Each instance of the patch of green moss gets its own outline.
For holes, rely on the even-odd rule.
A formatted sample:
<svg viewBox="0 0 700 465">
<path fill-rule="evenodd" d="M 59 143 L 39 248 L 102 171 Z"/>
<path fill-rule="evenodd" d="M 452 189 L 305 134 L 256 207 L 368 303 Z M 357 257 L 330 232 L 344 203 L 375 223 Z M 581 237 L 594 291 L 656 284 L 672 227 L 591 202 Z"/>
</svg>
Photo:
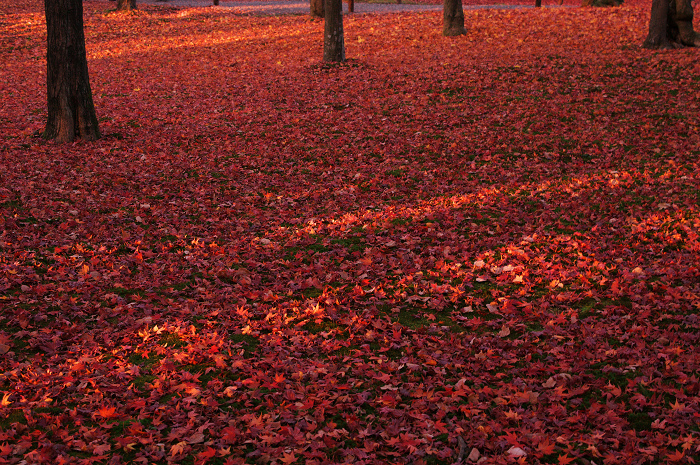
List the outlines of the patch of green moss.
<svg viewBox="0 0 700 465">
<path fill-rule="evenodd" d="M 632 412 L 627 415 L 627 420 L 631 428 L 637 431 L 651 431 L 652 427 L 653 420 L 648 413 L 644 412 Z"/>
<path fill-rule="evenodd" d="M 12 424 L 17 423 L 26 425 L 27 423 L 26 419 L 21 409 L 15 409 L 10 412 L 5 418 L 0 418 L 0 429 L 9 429 Z"/>
<path fill-rule="evenodd" d="M 165 346 L 173 348 L 181 348 L 185 346 L 186 342 L 177 334 L 172 333 L 169 333 L 162 335 L 159 344 Z"/>
</svg>

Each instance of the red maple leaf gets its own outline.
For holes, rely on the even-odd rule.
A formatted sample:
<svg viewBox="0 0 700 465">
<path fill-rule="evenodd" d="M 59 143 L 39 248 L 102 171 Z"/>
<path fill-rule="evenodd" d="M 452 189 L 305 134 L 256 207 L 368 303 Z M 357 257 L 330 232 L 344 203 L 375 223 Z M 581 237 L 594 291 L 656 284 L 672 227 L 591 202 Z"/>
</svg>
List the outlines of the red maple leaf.
<svg viewBox="0 0 700 465">
<path fill-rule="evenodd" d="M 238 430 L 232 426 L 228 426 L 222 430 L 223 435 L 222 436 L 222 440 L 227 443 L 231 444 L 235 443 L 238 435 Z"/>
<path fill-rule="evenodd" d="M 555 445 L 551 443 L 550 443 L 548 439 L 545 439 L 537 445 L 536 450 L 540 452 L 543 455 L 547 455 L 553 453 L 555 450 Z"/>
<path fill-rule="evenodd" d="M 676 451 L 672 454 L 667 455 L 667 459 L 670 461 L 674 462 L 682 460 L 685 456 L 684 452 L 680 450 L 679 450 L 677 451 Z"/>
</svg>

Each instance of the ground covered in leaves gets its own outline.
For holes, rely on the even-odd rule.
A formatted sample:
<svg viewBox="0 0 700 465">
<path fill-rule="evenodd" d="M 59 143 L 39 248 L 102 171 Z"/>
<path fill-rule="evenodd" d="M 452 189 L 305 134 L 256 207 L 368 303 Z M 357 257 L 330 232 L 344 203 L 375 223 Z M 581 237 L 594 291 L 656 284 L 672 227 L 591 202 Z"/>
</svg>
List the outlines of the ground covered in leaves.
<svg viewBox="0 0 700 465">
<path fill-rule="evenodd" d="M 104 137 L 97 142 L 56 145 L 36 137 L 45 122 L 45 25 L 38 1 L 0 5 L 0 359 L 0 463 L 438 463 L 693 463 L 700 459 L 699 344 L 700 66 L 696 49 L 659 53 L 640 49 L 648 24 L 649 3 L 605 10 L 575 9 L 466 12 L 467 36 L 442 38 L 440 13 L 345 17 L 348 64 L 322 66 L 322 25 L 303 16 L 239 17 L 218 9 L 180 10 L 146 6 L 135 14 L 114 14 L 109 2 L 86 2 L 86 32 L 93 93 Z"/>
</svg>

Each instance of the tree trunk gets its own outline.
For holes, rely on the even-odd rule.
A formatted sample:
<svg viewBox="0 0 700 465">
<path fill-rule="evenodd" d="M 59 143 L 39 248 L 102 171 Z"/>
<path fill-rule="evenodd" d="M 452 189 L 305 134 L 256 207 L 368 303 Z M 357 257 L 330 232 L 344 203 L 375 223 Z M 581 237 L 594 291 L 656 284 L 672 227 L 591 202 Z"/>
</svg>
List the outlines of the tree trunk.
<svg viewBox="0 0 700 465">
<path fill-rule="evenodd" d="M 613 7 L 622 5 L 623 0 L 582 0 L 582 6 L 587 7 Z"/>
<path fill-rule="evenodd" d="M 117 5 L 116 9 L 120 11 L 130 11 L 136 9 L 136 0 L 117 0 Z"/>
<path fill-rule="evenodd" d="M 323 61 L 328 62 L 345 62 L 345 56 L 343 22 L 343 13 L 342 0 L 325 0 L 325 19 L 324 42 L 324 50 Z"/>
<path fill-rule="evenodd" d="M 354 0 L 348 0 L 348 12 L 350 13 L 354 13 Z"/>
<path fill-rule="evenodd" d="M 649 26 L 649 33 L 642 46 L 649 49 L 666 49 L 672 47 L 667 33 L 668 29 L 669 14 L 669 0 L 652 0 L 651 15 Z"/>
<path fill-rule="evenodd" d="M 466 34 L 466 30 L 464 24 L 464 17 L 462 0 L 444 0 L 443 9 L 443 36 L 457 36 Z"/>
<path fill-rule="evenodd" d="M 666 49 L 684 46 L 700 46 L 700 35 L 694 31 L 692 24 L 693 16 L 693 10 L 690 0 L 652 0 L 651 13 L 649 28 L 649 33 L 641 47 L 652 49 Z"/>
<path fill-rule="evenodd" d="M 675 27 L 670 31 L 675 41 L 687 46 L 700 46 L 700 35 L 693 30 L 693 9 L 691 4 L 691 0 L 671 0 L 669 7 L 670 7 L 669 14 L 672 19 L 675 23 Z"/>
<path fill-rule="evenodd" d="M 315 18 L 325 18 L 324 0 L 310 0 L 310 15 Z"/>
<path fill-rule="evenodd" d="M 92 140 L 100 137 L 99 129 L 94 107 L 89 79 L 83 27 L 83 11 L 82 0 L 44 0 L 47 29 L 47 90 L 48 118 L 43 138 L 54 139 L 58 142 L 69 142 L 77 138 Z"/>
<path fill-rule="evenodd" d="M 535 7 L 539 8 L 540 6 L 541 8 L 541 0 L 535 0 Z"/>
</svg>

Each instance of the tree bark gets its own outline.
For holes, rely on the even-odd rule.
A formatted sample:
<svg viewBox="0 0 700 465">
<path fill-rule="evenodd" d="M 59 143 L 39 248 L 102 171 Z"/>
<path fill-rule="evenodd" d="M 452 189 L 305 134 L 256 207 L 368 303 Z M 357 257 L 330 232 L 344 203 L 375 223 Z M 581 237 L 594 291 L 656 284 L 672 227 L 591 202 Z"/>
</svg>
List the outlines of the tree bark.
<svg viewBox="0 0 700 465">
<path fill-rule="evenodd" d="M 642 46 L 649 49 L 664 49 L 671 48 L 672 46 L 668 36 L 669 6 L 669 0 L 652 0 L 651 15 L 649 26 L 649 33 Z"/>
<path fill-rule="evenodd" d="M 315 18 L 325 18 L 324 0 L 310 0 L 310 15 Z"/>
<path fill-rule="evenodd" d="M 540 6 L 541 8 L 541 0 L 536 0 L 535 3 L 535 7 L 539 8 Z"/>
<path fill-rule="evenodd" d="M 466 34 L 466 30 L 464 24 L 464 17 L 462 0 L 444 0 L 443 9 L 443 36 L 457 36 Z"/>
<path fill-rule="evenodd" d="M 324 47 L 323 61 L 328 62 L 345 62 L 345 53 L 344 42 L 342 0 L 325 0 L 324 10 L 325 9 Z"/>
<path fill-rule="evenodd" d="M 675 22 L 675 27 L 671 29 L 671 33 L 674 40 L 686 46 L 700 46 L 700 36 L 693 28 L 693 19 L 694 15 L 691 0 L 671 0 L 669 7 L 669 14 L 673 22 Z"/>
<path fill-rule="evenodd" d="M 54 139 L 58 142 L 70 142 L 77 138 L 92 140 L 99 138 L 100 134 L 89 81 L 83 26 L 83 11 L 82 0 L 44 0 L 47 29 L 47 92 L 48 118 L 43 138 Z"/>
<path fill-rule="evenodd" d="M 136 0 L 117 0 L 117 5 L 116 9 L 120 11 L 130 11 L 136 9 Z"/>
<path fill-rule="evenodd" d="M 613 7 L 622 5 L 623 0 L 582 0 L 582 6 L 587 7 Z"/>
<path fill-rule="evenodd" d="M 682 45 L 700 47 L 700 35 L 694 31 L 692 23 L 693 19 L 693 10 L 690 0 L 652 0 L 649 34 L 641 46 L 650 49 L 667 49 L 681 47 Z"/>
</svg>

